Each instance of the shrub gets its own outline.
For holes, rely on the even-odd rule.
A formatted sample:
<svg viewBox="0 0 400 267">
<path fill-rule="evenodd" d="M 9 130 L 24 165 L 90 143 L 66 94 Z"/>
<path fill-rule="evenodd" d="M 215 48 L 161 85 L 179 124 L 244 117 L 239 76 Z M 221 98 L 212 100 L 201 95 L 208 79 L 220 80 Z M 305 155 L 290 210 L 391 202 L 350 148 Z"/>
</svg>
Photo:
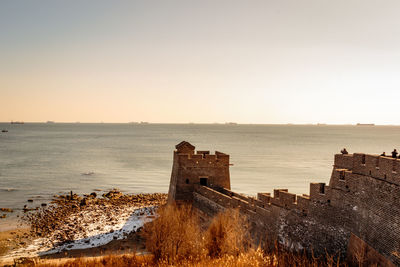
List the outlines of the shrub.
<svg viewBox="0 0 400 267">
<path fill-rule="evenodd" d="M 168 205 L 158 209 L 158 217 L 153 221 L 145 225 L 143 235 L 146 240 L 146 249 L 153 254 L 156 261 L 165 260 L 168 262 L 178 261 L 185 258 L 191 258 L 196 259 L 200 257 L 203 248 L 200 229 L 197 216 L 193 213 L 191 207 L 184 205 L 180 206 L 172 205 Z"/>
<path fill-rule="evenodd" d="M 0 256 L 4 255 L 8 250 L 8 247 L 6 245 L 0 244 Z"/>
<path fill-rule="evenodd" d="M 248 233 L 248 227 L 246 219 L 240 216 L 239 210 L 226 210 L 226 211 L 217 215 L 212 221 L 205 235 L 205 246 L 208 252 L 208 255 L 212 257 L 219 257 L 223 255 L 232 255 L 236 256 L 241 253 L 246 252 L 251 245 L 251 239 Z"/>
</svg>

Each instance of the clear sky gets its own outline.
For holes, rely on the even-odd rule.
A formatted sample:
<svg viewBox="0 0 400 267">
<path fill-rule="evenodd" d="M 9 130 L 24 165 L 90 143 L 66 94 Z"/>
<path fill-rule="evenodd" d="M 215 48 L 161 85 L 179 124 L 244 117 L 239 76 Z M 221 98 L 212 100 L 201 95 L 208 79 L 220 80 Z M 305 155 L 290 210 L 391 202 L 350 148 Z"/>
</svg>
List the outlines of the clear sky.
<svg viewBox="0 0 400 267">
<path fill-rule="evenodd" d="M 219 122 L 234 121 L 240 123 L 354 123 L 400 124 L 400 1 L 342 0 L 293 0 L 193 1 L 187 0 L 103 1 L 99 0 L 85 1 L 34 1 L 2 0 L 0 4 L 0 121 L 20 120 L 24 121 L 107 122 L 147 121 L 154 122 Z"/>
</svg>

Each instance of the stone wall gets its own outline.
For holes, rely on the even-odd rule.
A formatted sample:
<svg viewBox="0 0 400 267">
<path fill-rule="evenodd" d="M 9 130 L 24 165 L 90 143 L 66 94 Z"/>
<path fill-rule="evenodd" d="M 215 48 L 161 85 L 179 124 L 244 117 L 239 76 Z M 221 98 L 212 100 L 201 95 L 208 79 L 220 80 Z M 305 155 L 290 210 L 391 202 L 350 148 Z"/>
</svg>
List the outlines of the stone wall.
<svg viewBox="0 0 400 267">
<path fill-rule="evenodd" d="M 400 175 L 400 161 L 392 158 L 357 153 L 350 155 L 336 155 L 329 185 L 322 183 L 311 183 L 309 195 L 298 195 L 290 193 L 287 189 L 275 189 L 272 197 L 270 193 L 258 193 L 256 197 L 250 197 L 231 191 L 229 187 L 208 185 L 204 187 L 198 183 L 192 185 L 185 193 L 191 195 L 190 200 L 203 216 L 210 218 L 222 210 L 229 208 L 236 208 L 247 217 L 251 226 L 253 236 L 257 244 L 270 245 L 276 240 L 288 248 L 296 250 L 304 248 L 309 251 L 313 251 L 316 255 L 325 255 L 326 251 L 331 254 L 346 256 L 352 235 L 357 236 L 373 250 L 389 263 L 393 263 L 400 266 Z M 187 166 L 194 166 L 196 160 L 206 165 L 205 156 L 200 155 L 194 159 L 187 156 L 181 156 Z M 187 177 L 193 169 L 187 169 L 184 173 Z M 222 163 L 214 163 L 216 167 L 220 164 L 229 164 L 229 160 Z M 215 169 L 209 172 L 215 176 Z M 194 171 L 195 176 L 200 174 Z"/>
<path fill-rule="evenodd" d="M 176 146 L 177 150 L 175 152 L 174 150 L 172 171 L 169 192 L 169 200 L 180 201 L 187 201 L 191 202 L 193 199 L 194 186 L 201 184 L 202 179 L 206 186 L 225 188 L 230 189 L 229 159 L 229 155 L 216 151 L 214 155 L 207 151 L 198 151 L 195 153 L 195 147 L 187 142 L 182 142 Z"/>
<path fill-rule="evenodd" d="M 380 266 L 391 267 L 396 266 L 388 260 L 370 246 L 363 240 L 353 234 L 351 234 L 348 247 L 347 260 L 350 263 L 354 266 L 360 266 L 358 265 L 367 266 Z"/>
</svg>

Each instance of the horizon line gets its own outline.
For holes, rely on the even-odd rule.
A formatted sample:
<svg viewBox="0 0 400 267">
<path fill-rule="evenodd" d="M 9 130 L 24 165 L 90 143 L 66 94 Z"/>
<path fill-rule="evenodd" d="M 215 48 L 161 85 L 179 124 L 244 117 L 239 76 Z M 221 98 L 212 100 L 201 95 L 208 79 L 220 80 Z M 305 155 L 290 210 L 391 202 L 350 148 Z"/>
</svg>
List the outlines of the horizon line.
<svg viewBox="0 0 400 267">
<path fill-rule="evenodd" d="M 93 121 L 89 122 L 71 121 L 25 121 L 19 120 L 21 121 L 0 121 L 1 124 L 11 124 L 12 122 L 24 124 L 26 123 L 31 124 L 131 124 L 135 125 L 158 124 L 174 124 L 189 125 L 193 124 L 210 125 L 228 125 L 232 126 L 237 125 L 294 125 L 322 126 L 400 126 L 400 124 L 386 124 L 364 123 L 304 123 L 294 123 L 290 122 L 286 123 L 250 123 L 228 122 L 155 122 L 141 121 L 139 122 L 135 121 L 121 122 Z"/>
</svg>

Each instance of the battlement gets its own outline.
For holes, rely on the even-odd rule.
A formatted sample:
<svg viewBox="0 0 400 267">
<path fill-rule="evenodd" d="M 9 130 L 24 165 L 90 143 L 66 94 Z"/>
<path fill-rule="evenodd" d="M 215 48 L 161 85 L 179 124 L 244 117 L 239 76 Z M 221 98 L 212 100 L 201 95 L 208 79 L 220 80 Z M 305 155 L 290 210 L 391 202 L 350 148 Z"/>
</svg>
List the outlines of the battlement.
<svg viewBox="0 0 400 267">
<path fill-rule="evenodd" d="M 359 153 L 335 155 L 332 173 L 329 184 L 321 183 L 310 183 L 309 194 L 298 195 L 291 193 L 286 189 L 274 189 L 273 194 L 264 192 L 258 193 L 256 197 L 247 196 L 230 190 L 229 161 L 229 155 L 216 151 L 214 155 L 207 151 L 195 151 L 195 147 L 187 142 L 181 142 L 175 149 L 168 200 L 173 201 L 185 201 L 190 202 L 205 216 L 211 217 L 219 212 L 229 208 L 238 209 L 240 213 L 246 216 L 251 224 L 252 233 L 256 239 L 268 235 L 284 245 L 292 244 L 300 248 L 309 248 L 317 253 L 324 254 L 328 251 L 335 253 L 339 251 L 345 256 L 349 238 L 352 233 L 365 239 L 365 243 L 371 244 L 373 248 L 387 259 L 395 261 L 400 267 L 400 262 L 392 253 L 395 246 L 400 246 L 400 230 L 397 225 L 400 220 L 400 208 L 398 204 L 400 193 L 400 160 L 389 157 Z"/>
<path fill-rule="evenodd" d="M 208 192 L 205 196 L 210 197 L 213 195 L 211 192 L 218 192 L 217 196 L 219 196 L 216 201 L 221 205 L 225 207 L 234 208 L 242 208 L 256 212 L 256 207 L 261 208 L 270 211 L 275 207 L 284 208 L 290 210 L 296 210 L 307 214 L 311 199 L 309 195 L 298 195 L 288 192 L 288 189 L 275 189 L 273 198 L 270 193 L 258 193 L 256 198 L 243 195 L 232 191 L 225 188 L 217 188 L 202 187 L 196 186 L 195 189 L 198 193 L 203 194 L 204 192 Z M 221 202 L 223 198 L 228 202 Z"/>
<path fill-rule="evenodd" d="M 229 155 L 218 151 L 214 154 L 210 154 L 210 151 L 200 150 L 196 152 L 194 146 L 187 142 L 183 141 L 177 145 L 175 150 L 169 192 L 169 201 L 192 201 L 192 193 L 195 185 L 202 185 L 217 188 L 223 188 L 230 189 L 229 160 Z"/>
<path fill-rule="evenodd" d="M 393 184 L 400 185 L 400 159 L 390 157 L 374 155 L 359 153 L 353 153 L 355 154 L 343 155 L 339 154 L 335 155 L 334 169 L 342 169 L 343 171 L 341 178 L 343 178 L 345 170 L 353 171 L 352 173 L 371 177 L 386 181 Z"/>
<path fill-rule="evenodd" d="M 204 151 L 198 151 L 194 154 L 184 154 L 176 152 L 177 156 L 182 163 L 195 165 L 202 164 L 204 164 L 225 163 L 225 164 L 229 163 L 229 155 L 219 152 L 214 153 L 216 154 L 210 154 L 200 153 Z"/>
<path fill-rule="evenodd" d="M 184 141 L 176 145 L 176 150 L 174 151 L 175 157 L 177 157 L 181 165 L 185 165 L 185 167 L 207 167 L 213 164 L 229 164 L 229 155 L 215 150 L 215 154 L 210 154 L 210 151 L 206 151 L 202 150 L 195 151 L 195 148 L 196 147 L 185 141 Z"/>
<path fill-rule="evenodd" d="M 257 199 L 263 203 L 269 205 L 273 205 L 290 210 L 296 210 L 300 211 L 304 213 L 308 212 L 309 203 L 311 199 L 308 195 L 302 194 L 304 195 L 297 195 L 293 193 L 288 192 L 288 189 L 274 189 L 274 194 L 273 198 L 269 193 L 257 193 Z"/>
</svg>

